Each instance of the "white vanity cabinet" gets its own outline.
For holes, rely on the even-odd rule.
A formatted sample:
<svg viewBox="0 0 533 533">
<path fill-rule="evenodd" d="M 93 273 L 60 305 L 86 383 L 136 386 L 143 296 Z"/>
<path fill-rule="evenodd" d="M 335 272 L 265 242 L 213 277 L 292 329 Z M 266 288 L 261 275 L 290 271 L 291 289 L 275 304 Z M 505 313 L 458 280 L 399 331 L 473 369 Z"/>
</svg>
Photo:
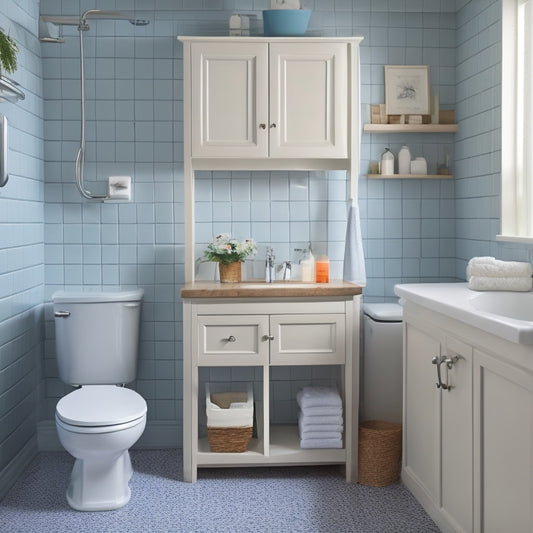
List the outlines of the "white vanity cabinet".
<svg viewBox="0 0 533 533">
<path fill-rule="evenodd" d="M 505 531 L 516 533 L 532 533 L 533 527 L 533 354 L 531 346 L 515 344 L 484 332 L 407 300 L 404 306 L 404 430 L 402 477 L 405 483 L 444 532 L 477 533 L 495 533 Z M 440 372 L 442 386 L 438 388 L 437 364 L 441 359 Z"/>
<path fill-rule="evenodd" d="M 191 109 L 194 119 L 191 124 L 191 150 L 193 158 L 346 158 L 348 154 L 348 47 L 346 42 L 295 42 L 260 39 L 244 40 L 230 40 L 222 39 L 193 41 L 190 45 L 191 91 Z"/>
<path fill-rule="evenodd" d="M 347 481 L 357 481 L 358 386 L 359 346 L 358 329 L 353 326 L 359 322 L 359 286 L 339 282 L 338 286 L 346 286 L 346 294 L 342 296 L 270 298 L 264 296 L 268 289 L 261 289 L 262 297 L 230 298 L 232 287 L 221 287 L 229 296 L 225 298 L 212 298 L 207 290 L 202 298 L 202 291 L 191 284 L 182 290 L 184 305 L 184 427 L 184 480 L 196 482 L 198 467 L 256 466 L 314 464 L 345 464 Z M 270 410 L 272 389 L 270 385 L 272 373 L 276 366 L 309 366 L 332 365 L 338 368 L 336 383 L 343 399 L 344 420 L 343 449 L 301 449 L 297 423 L 277 425 L 271 422 Z M 199 430 L 199 412 L 205 409 L 200 388 L 199 372 L 202 367 L 256 367 L 262 377 L 262 391 L 255 400 L 257 429 L 257 438 L 252 438 L 245 453 L 214 453 L 210 451 L 208 441 Z"/>
</svg>

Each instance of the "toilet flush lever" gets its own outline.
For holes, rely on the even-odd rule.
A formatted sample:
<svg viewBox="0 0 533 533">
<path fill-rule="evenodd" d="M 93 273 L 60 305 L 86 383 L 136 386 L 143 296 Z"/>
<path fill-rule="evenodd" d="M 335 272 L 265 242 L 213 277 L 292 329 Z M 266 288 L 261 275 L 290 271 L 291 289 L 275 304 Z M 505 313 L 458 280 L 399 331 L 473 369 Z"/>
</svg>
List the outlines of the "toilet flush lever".
<svg viewBox="0 0 533 533">
<path fill-rule="evenodd" d="M 68 311 L 56 311 L 55 310 L 54 315 L 56 318 L 67 318 L 70 316 L 70 312 Z"/>
</svg>

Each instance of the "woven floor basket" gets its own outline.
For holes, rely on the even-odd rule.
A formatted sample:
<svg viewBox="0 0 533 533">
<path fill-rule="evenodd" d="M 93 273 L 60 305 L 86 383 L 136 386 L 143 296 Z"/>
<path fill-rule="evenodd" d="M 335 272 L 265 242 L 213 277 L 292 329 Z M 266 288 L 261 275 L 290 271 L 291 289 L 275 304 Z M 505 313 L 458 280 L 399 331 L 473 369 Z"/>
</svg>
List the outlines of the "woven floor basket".
<svg viewBox="0 0 533 533">
<path fill-rule="evenodd" d="M 248 444 L 252 435 L 253 427 L 223 428 L 218 428 L 208 427 L 207 429 L 209 445 L 212 452 L 243 452 L 247 451 Z"/>
<path fill-rule="evenodd" d="M 402 426 L 399 424 L 373 420 L 362 422 L 359 426 L 358 473 L 358 482 L 365 485 L 381 487 L 394 483 L 399 479 L 401 464 Z"/>
</svg>

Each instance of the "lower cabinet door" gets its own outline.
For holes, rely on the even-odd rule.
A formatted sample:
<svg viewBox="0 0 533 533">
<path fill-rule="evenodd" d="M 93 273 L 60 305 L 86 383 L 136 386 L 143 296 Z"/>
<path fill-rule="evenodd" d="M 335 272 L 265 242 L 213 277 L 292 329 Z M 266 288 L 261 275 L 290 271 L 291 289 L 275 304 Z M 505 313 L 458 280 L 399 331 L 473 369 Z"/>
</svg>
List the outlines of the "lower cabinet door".
<svg viewBox="0 0 533 533">
<path fill-rule="evenodd" d="M 438 501 L 439 491 L 439 473 L 440 459 L 439 455 L 440 393 L 436 387 L 436 374 L 435 367 L 431 362 L 433 356 L 440 356 L 441 344 L 439 339 L 428 334 L 410 323 L 404 323 L 404 405 L 403 466 L 404 474 L 408 476 L 417 487 L 417 496 L 423 495 L 428 500 L 434 502 Z"/>
<path fill-rule="evenodd" d="M 304 315 L 271 315 L 270 320 L 270 364 L 275 365 L 286 365 L 345 364 L 345 316 L 341 314 L 306 314 Z"/>
<path fill-rule="evenodd" d="M 476 454 L 474 463 L 475 481 L 475 489 L 476 533 L 499 533 L 503 532 L 526 533 L 533 532 L 533 377 L 531 373 L 510 365 L 482 352 L 475 350 L 474 355 L 474 433 Z"/>
</svg>

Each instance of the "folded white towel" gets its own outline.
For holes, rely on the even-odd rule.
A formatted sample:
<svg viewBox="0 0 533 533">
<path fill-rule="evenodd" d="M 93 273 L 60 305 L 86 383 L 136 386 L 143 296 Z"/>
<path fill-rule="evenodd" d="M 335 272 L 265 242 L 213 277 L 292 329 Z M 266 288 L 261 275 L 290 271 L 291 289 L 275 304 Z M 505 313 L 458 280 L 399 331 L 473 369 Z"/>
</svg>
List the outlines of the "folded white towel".
<svg viewBox="0 0 533 533">
<path fill-rule="evenodd" d="M 498 260 L 492 257 L 475 257 L 469 261 L 466 272 L 468 281 L 472 277 L 487 277 L 506 278 L 527 277 L 531 278 L 533 274 L 533 269 L 530 263 L 526 262 L 510 261 L 504 261 Z"/>
<path fill-rule="evenodd" d="M 342 407 L 342 401 L 338 392 L 335 388 L 329 387 L 321 387 L 317 386 L 315 387 L 305 387 L 297 393 L 297 401 L 301 409 L 304 410 L 308 408 L 329 406 L 330 407 Z"/>
<path fill-rule="evenodd" d="M 473 290 L 480 291 L 507 291 L 524 292 L 531 291 L 533 287 L 533 281 L 531 277 L 515 277 L 497 278 L 493 277 L 471 276 L 468 282 L 468 287 Z"/>
<path fill-rule="evenodd" d="M 308 432 L 299 435 L 302 440 L 319 440 L 342 439 L 342 432 L 336 431 L 338 432 L 317 432 L 312 433 Z"/>
<path fill-rule="evenodd" d="M 306 416 L 300 416 L 298 422 L 300 436 L 302 437 L 311 438 L 307 435 L 311 434 L 324 433 L 330 434 L 333 433 L 342 433 L 343 429 L 342 419 L 340 419 L 340 423 L 334 423 L 336 424 L 328 423 L 329 419 L 326 418 L 326 423 L 316 424 L 318 423 L 308 423 Z"/>
<path fill-rule="evenodd" d="M 338 438 L 320 439 L 302 439 L 300 442 L 300 447 L 308 449 L 319 448 L 342 448 L 342 438 Z"/>
<path fill-rule="evenodd" d="M 325 416 L 336 417 L 342 417 L 343 412 L 342 407 L 324 406 L 326 407 L 307 407 L 301 411 L 307 416 L 312 417 L 321 417 Z M 316 423 L 321 423 L 317 421 Z"/>
</svg>

